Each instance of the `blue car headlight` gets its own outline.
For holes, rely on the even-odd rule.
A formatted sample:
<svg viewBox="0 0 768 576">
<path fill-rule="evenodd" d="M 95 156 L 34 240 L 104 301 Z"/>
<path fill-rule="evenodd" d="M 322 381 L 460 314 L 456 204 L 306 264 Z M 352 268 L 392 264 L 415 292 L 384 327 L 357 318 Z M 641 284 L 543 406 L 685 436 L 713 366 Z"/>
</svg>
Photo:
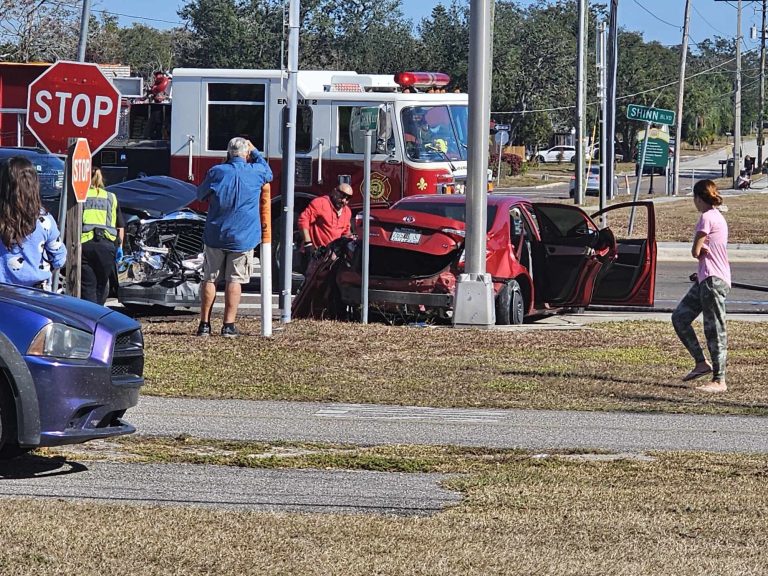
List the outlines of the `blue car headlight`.
<svg viewBox="0 0 768 576">
<path fill-rule="evenodd" d="M 34 356 L 45 356 L 58 358 L 79 359 L 89 358 L 93 343 L 93 334 L 59 323 L 52 323 L 45 326 L 35 337 L 29 347 L 27 354 Z"/>
</svg>

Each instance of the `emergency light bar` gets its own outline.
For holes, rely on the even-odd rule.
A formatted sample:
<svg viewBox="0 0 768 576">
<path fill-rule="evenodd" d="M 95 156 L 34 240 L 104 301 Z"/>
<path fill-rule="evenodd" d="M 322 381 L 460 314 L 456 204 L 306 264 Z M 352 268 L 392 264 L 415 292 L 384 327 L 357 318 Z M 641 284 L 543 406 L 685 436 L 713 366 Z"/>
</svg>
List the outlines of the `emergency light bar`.
<svg viewBox="0 0 768 576">
<path fill-rule="evenodd" d="M 428 72 L 402 72 L 395 75 L 394 79 L 395 83 L 403 87 L 423 88 L 434 87 L 444 87 L 450 83 L 450 78 L 446 73 Z"/>
</svg>

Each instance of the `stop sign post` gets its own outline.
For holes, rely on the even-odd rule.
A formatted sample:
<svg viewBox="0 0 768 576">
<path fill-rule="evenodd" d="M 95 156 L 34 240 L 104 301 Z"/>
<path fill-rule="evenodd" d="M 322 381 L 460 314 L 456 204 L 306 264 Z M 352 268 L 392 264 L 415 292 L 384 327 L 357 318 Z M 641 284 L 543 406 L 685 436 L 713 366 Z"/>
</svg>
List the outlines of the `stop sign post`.
<svg viewBox="0 0 768 576">
<path fill-rule="evenodd" d="M 86 138 L 77 138 L 69 148 L 65 162 L 66 188 L 61 202 L 59 219 L 61 228 L 65 229 L 65 241 L 67 248 L 67 293 L 76 297 L 80 297 L 81 291 L 81 272 L 82 250 L 81 240 L 83 207 L 91 181 L 92 156 Z"/>
<path fill-rule="evenodd" d="M 119 126 L 120 94 L 96 64 L 64 61 L 58 61 L 30 84 L 28 92 L 26 125 L 45 149 L 55 155 L 67 155 L 71 138 L 86 138 L 92 154 L 96 152 L 117 135 Z"/>
</svg>

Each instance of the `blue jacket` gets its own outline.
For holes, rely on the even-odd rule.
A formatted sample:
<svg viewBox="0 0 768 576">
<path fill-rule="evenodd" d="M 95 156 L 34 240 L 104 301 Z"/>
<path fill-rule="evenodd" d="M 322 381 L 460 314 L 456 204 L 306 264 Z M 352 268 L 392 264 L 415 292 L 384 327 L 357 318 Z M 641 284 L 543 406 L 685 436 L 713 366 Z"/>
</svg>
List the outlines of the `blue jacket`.
<svg viewBox="0 0 768 576">
<path fill-rule="evenodd" d="M 28 286 L 33 286 L 41 282 L 49 282 L 51 278 L 51 270 L 61 268 L 66 262 L 66 249 L 53 216 L 42 210 L 35 228 L 31 234 L 25 238 L 21 244 L 9 249 L 0 240 L 0 282 Z"/>
<path fill-rule="evenodd" d="M 234 252 L 245 252 L 254 248 L 261 242 L 260 199 L 262 186 L 272 181 L 272 172 L 265 160 L 257 150 L 253 150 L 250 163 L 237 156 L 211 168 L 197 190 L 198 200 L 208 200 L 209 204 L 204 234 L 204 241 L 206 246 Z"/>
</svg>

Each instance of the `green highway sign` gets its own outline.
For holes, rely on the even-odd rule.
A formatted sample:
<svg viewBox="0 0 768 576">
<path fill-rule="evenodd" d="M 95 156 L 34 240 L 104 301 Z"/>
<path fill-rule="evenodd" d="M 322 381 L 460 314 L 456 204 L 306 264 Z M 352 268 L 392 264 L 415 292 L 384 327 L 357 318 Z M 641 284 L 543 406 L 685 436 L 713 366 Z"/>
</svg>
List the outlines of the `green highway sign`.
<svg viewBox="0 0 768 576">
<path fill-rule="evenodd" d="M 361 109 L 360 124 L 360 130 L 377 130 L 378 125 L 379 107 L 366 107 Z"/>
<path fill-rule="evenodd" d="M 626 112 L 626 117 L 630 120 L 634 120 L 648 122 L 665 125 L 673 125 L 675 121 L 675 112 L 670 110 L 660 109 L 634 104 L 628 104 Z"/>
</svg>

